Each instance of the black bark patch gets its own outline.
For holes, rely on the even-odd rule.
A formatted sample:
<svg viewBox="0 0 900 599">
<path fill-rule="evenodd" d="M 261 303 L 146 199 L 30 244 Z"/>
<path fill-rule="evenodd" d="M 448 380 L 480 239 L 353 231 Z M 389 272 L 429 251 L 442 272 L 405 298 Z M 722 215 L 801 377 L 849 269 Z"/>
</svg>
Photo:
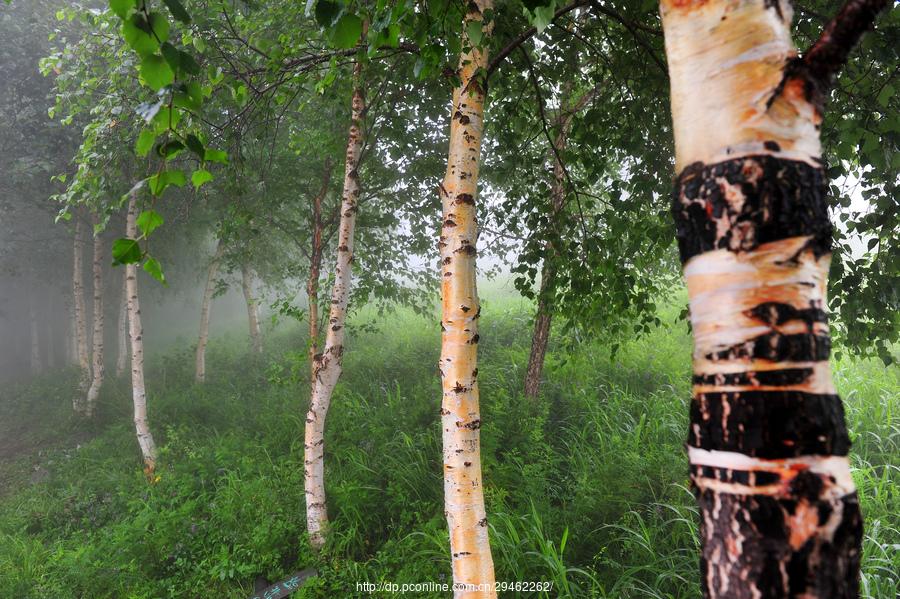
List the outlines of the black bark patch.
<svg viewBox="0 0 900 599">
<path fill-rule="evenodd" d="M 475 205 L 475 200 L 472 194 L 462 193 L 464 194 L 458 194 L 456 198 L 456 204 L 464 204 Z"/>
<path fill-rule="evenodd" d="M 751 486 L 766 486 L 776 484 L 781 480 L 781 476 L 777 472 L 763 471 L 750 471 L 702 465 L 690 465 L 690 476 L 692 481 L 699 479 L 709 479 L 725 483 L 730 483 Z"/>
<path fill-rule="evenodd" d="M 831 251 L 832 228 L 827 214 L 826 179 L 822 168 L 813 167 L 804 162 L 788 160 L 765 155 L 738 158 L 708 165 L 698 162 L 686 167 L 677 178 L 673 195 L 672 208 L 682 263 L 696 255 L 713 250 L 750 251 L 762 244 L 799 236 L 813 236 L 812 250 L 818 257 Z"/>
<path fill-rule="evenodd" d="M 831 343 L 830 336 L 807 333 L 793 334 L 784 334 L 776 332 L 772 332 L 755 337 L 745 342 L 731 346 L 723 350 L 706 354 L 705 358 L 711 361 L 749 359 L 760 359 L 774 362 L 793 361 L 820 361 L 827 360 L 830 355 Z"/>
<path fill-rule="evenodd" d="M 811 368 L 790 368 L 768 371 L 755 371 L 698 375 L 693 375 L 693 384 L 697 385 L 720 386 L 781 386 L 798 385 L 808 381 L 815 371 Z"/>
<path fill-rule="evenodd" d="M 788 599 L 802 596 L 835 599 L 856 599 L 858 595 L 860 554 L 858 548 L 862 538 L 862 520 L 856 493 L 837 499 L 819 497 L 809 500 L 779 498 L 763 495 L 733 495 L 706 490 L 697 492 L 701 513 L 701 569 L 704 598 L 750 599 L 756 597 L 767 599 Z M 791 515 L 802 500 L 820 514 L 840 514 L 840 521 L 832 539 L 825 531 L 826 527 L 821 525 L 807 541 L 797 548 L 791 546 Z"/>
<path fill-rule="evenodd" d="M 744 315 L 772 326 L 778 326 L 791 321 L 801 321 L 807 324 L 810 331 L 814 323 L 828 323 L 827 313 L 818 305 L 811 303 L 809 308 L 797 308 L 789 304 L 776 302 L 765 302 L 745 311 Z"/>
<path fill-rule="evenodd" d="M 763 459 L 778 459 L 809 455 L 847 455 L 850 447 L 841 400 L 838 395 L 816 394 L 794 391 L 740 391 L 739 392 L 698 393 L 691 403 L 688 445 L 702 449 L 732 451 Z"/>
</svg>

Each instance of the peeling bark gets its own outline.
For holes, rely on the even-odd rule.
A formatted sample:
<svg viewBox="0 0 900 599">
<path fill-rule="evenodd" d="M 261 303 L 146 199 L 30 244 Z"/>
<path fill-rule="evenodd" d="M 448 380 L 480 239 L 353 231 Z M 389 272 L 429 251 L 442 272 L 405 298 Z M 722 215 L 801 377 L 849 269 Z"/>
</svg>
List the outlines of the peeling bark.
<svg viewBox="0 0 900 599">
<path fill-rule="evenodd" d="M 101 235 L 95 231 L 94 235 L 92 271 L 93 275 L 93 321 L 92 376 L 90 388 L 88 389 L 85 406 L 85 413 L 86 417 L 92 417 L 96 408 L 97 401 L 104 379 L 105 370 L 104 363 L 104 315 L 103 292 L 103 269 L 104 247 Z M 93 224 L 97 224 L 96 218 Z"/>
<path fill-rule="evenodd" d="M 88 347 L 86 316 L 85 291 L 83 279 L 84 235 L 84 224 L 77 210 L 74 216 L 75 224 L 75 232 L 73 254 L 73 280 L 75 340 L 77 353 L 77 361 L 81 374 L 79 387 L 80 391 L 73 400 L 73 408 L 76 413 L 83 413 L 85 409 L 82 393 L 87 391 L 91 378 L 91 368 Z"/>
<path fill-rule="evenodd" d="M 258 303 L 253 290 L 254 275 L 252 271 L 247 265 L 243 265 L 241 270 L 242 278 L 242 288 L 245 301 L 247 307 L 249 332 L 251 341 L 251 348 L 253 352 L 258 354 L 263 352 L 260 328 Z"/>
<path fill-rule="evenodd" d="M 481 470 L 479 393 L 477 379 L 478 322 L 480 307 L 476 284 L 477 229 L 476 196 L 483 128 L 485 82 L 479 73 L 487 64 L 487 48 L 471 48 L 466 33 L 471 23 L 482 23 L 484 10 L 492 10 L 491 0 L 476 0 L 469 3 L 463 26 L 463 45 L 458 72 L 460 83 L 453 93 L 447 170 L 440 191 L 443 209 L 443 223 L 439 244 L 442 268 L 442 343 L 439 367 L 442 379 L 443 395 L 441 412 L 445 509 L 449 530 L 455 598 L 495 597 L 493 563 L 490 549 Z M 491 25 L 481 26 L 485 39 L 491 34 Z"/>
<path fill-rule="evenodd" d="M 199 334 L 195 357 L 195 382 L 200 383 L 205 383 L 206 367 L 205 355 L 208 342 L 211 304 L 215 288 L 215 280 L 224 250 L 224 244 L 219 239 L 215 254 L 208 267 L 205 287 L 201 305 L 201 313 Z"/>
<path fill-rule="evenodd" d="M 133 407 L 135 429 L 144 464 L 144 472 L 150 480 L 155 472 L 157 456 L 157 449 L 148 423 L 144 371 L 143 334 L 137 283 L 137 264 L 131 263 L 126 265 L 126 286 L 128 298 L 129 330 L 132 358 L 131 362 Z M 126 238 L 137 239 L 136 217 L 137 213 L 137 195 L 133 193 L 129 200 L 126 222 Z"/>
<path fill-rule="evenodd" d="M 360 193 L 359 166 L 363 143 L 363 121 L 366 109 L 360 62 L 354 67 L 351 122 L 347 144 L 335 273 L 325 344 L 322 353 L 314 356 L 312 390 L 305 428 L 305 490 L 308 532 L 312 546 L 317 549 L 324 545 L 328 522 L 324 475 L 325 423 L 333 392 L 342 371 L 346 319 L 350 288 L 356 217 Z"/>
<path fill-rule="evenodd" d="M 688 291 L 694 338 L 694 387 L 688 444 L 691 480 L 700 505 L 703 597 L 737 599 L 849 599 L 858 596 L 862 520 L 847 457 L 850 446 L 841 401 L 835 392 L 829 368 L 830 342 L 825 297 L 833 231 L 827 215 L 826 184 L 819 138 L 823 92 L 834 69 L 824 75 L 798 57 L 790 38 L 791 5 L 783 0 L 662 0 L 661 7 L 672 90 L 677 176 L 672 207 Z M 853 0 L 849 4 L 886 4 Z"/>
<path fill-rule="evenodd" d="M 126 370 L 128 362 L 128 337 L 127 328 L 128 324 L 127 301 L 128 296 L 127 289 L 127 278 L 123 273 L 122 284 L 122 294 L 119 303 L 119 309 L 117 325 L 117 349 L 116 376 L 119 377 L 123 376 Z"/>
</svg>

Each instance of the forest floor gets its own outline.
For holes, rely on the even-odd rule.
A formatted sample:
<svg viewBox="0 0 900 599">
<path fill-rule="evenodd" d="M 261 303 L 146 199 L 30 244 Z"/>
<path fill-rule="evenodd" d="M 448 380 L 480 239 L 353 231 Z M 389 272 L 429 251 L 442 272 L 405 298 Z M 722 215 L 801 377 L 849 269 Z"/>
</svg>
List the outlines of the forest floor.
<svg viewBox="0 0 900 599">
<path fill-rule="evenodd" d="M 392 593 L 363 591 L 358 582 L 446 583 L 451 569 L 442 495 L 438 373 L 439 331 L 436 323 L 403 310 L 382 315 L 367 307 L 354 317 L 345 359 L 345 373 L 334 398 L 327 434 L 327 485 L 333 529 L 326 551 L 314 557 L 304 537 L 302 432 L 308 385 L 305 340 L 298 327 L 284 327 L 267 335 L 265 355 L 251 356 L 245 336 L 235 333 L 214 338 L 209 347 L 207 385 L 194 385 L 192 348 L 185 346 L 151 357 L 148 368 L 150 422 L 161 451 L 159 478 L 152 486 L 143 477 L 132 425 L 128 381 L 112 379 L 104 389 L 98 418 L 88 425 L 70 416 L 75 373 L 49 375 L 27 385 L 4 388 L 0 400 L 0 598 L 248 598 L 258 575 L 275 581 L 311 565 L 320 573 L 292 598 L 393 597 Z M 552 593 L 505 592 L 500 597 L 698 598 L 696 511 L 687 483 L 684 447 L 690 386 L 690 336 L 672 308 L 664 326 L 610 354 L 613 339 L 571 341 L 569 350 L 551 345 L 541 401 L 530 402 L 520 393 L 531 331 L 531 304 L 495 293 L 484 300 L 480 350 L 484 479 L 494 559 L 499 582 L 553 582 Z M 900 368 L 845 357 L 835 363 L 835 381 L 845 400 L 853 444 L 852 462 L 866 520 L 863 597 L 893 599 L 900 591 Z M 447 597 L 447 592 L 410 592 L 407 597 Z"/>
</svg>

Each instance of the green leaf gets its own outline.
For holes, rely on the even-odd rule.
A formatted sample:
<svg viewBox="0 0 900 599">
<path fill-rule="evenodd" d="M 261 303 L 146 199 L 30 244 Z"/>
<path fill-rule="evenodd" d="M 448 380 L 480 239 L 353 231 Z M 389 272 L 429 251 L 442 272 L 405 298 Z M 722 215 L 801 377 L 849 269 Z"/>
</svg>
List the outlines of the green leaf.
<svg viewBox="0 0 900 599">
<path fill-rule="evenodd" d="M 174 72 L 167 62 L 162 56 L 153 54 L 143 57 L 141 64 L 140 72 L 142 77 L 149 87 L 155 91 L 158 91 L 173 82 L 175 76 Z"/>
<path fill-rule="evenodd" d="M 205 149 L 203 144 L 197 136 L 193 134 L 188 134 L 186 141 L 186 146 L 202 160 L 205 156 Z"/>
<path fill-rule="evenodd" d="M 134 0 L 109 0 L 110 9 L 118 16 L 122 19 L 126 18 L 128 14 L 135 6 Z"/>
<path fill-rule="evenodd" d="M 163 0 L 164 3 L 175 18 L 183 23 L 188 24 L 191 22 L 191 17 L 179 0 Z"/>
<path fill-rule="evenodd" d="M 128 45 L 143 57 L 153 54 L 169 37 L 169 23 L 160 13 L 151 13 L 148 20 L 143 13 L 135 13 L 123 21 L 123 35 Z"/>
<path fill-rule="evenodd" d="M 157 147 L 157 152 L 161 157 L 170 158 L 176 155 L 184 149 L 185 145 L 181 142 L 177 140 L 170 140 Z"/>
<path fill-rule="evenodd" d="M 192 175 L 192 184 L 194 185 L 195 189 L 199 189 L 202 185 L 208 182 L 213 180 L 213 176 L 208 170 L 202 169 L 197 169 Z"/>
<path fill-rule="evenodd" d="M 147 155 L 152 148 L 157 136 L 153 130 L 143 129 L 140 134 L 135 146 L 135 151 L 138 156 L 143 157 L 147 156 Z"/>
<path fill-rule="evenodd" d="M 481 21 L 469 21 L 466 25 L 466 34 L 470 44 L 474 47 L 480 46 L 483 38 L 482 23 Z"/>
<path fill-rule="evenodd" d="M 167 285 L 167 283 L 159 261 L 154 258 L 149 257 L 143 265 L 143 269 L 154 278 L 164 285 Z"/>
<path fill-rule="evenodd" d="M 228 156 L 226 152 L 222 150 L 207 148 L 204 154 L 204 159 L 207 161 L 215 162 L 223 164 L 228 164 Z"/>
<path fill-rule="evenodd" d="M 539 6 L 534 9 L 534 16 L 533 23 L 538 33 L 542 32 L 553 20 L 555 12 L 555 2 L 554 2 L 547 6 Z"/>
<path fill-rule="evenodd" d="M 318 24 L 324 28 L 332 27 L 341 15 L 343 8 L 339 3 L 329 0 L 320 0 L 316 3 L 315 10 L 315 19 Z"/>
<path fill-rule="evenodd" d="M 145 210 L 136 218 L 136 224 L 146 238 L 155 230 L 164 223 L 163 217 L 153 210 Z"/>
<path fill-rule="evenodd" d="M 354 14 L 346 14 L 340 18 L 334 26 L 331 37 L 333 45 L 338 48 L 348 49 L 354 47 L 359 42 L 362 31 L 362 20 Z"/>
<path fill-rule="evenodd" d="M 132 239 L 122 238 L 114 241 L 112 247 L 113 265 L 121 265 L 139 262 L 143 255 L 141 250 L 137 241 Z"/>
<path fill-rule="evenodd" d="M 174 170 L 170 171 L 166 170 L 159 173 L 148 178 L 148 185 L 152 194 L 157 197 L 162 194 L 168 186 L 173 185 L 181 187 L 186 183 L 186 178 L 184 173 L 179 170 Z"/>
</svg>

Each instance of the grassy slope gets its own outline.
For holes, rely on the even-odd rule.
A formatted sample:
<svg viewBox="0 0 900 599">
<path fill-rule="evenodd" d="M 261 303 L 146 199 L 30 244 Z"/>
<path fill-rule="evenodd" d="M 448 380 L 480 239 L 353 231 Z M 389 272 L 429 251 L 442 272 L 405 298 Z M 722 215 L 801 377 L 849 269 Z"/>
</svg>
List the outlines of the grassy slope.
<svg viewBox="0 0 900 599">
<path fill-rule="evenodd" d="M 327 440 L 328 488 L 335 531 L 326 555 L 314 561 L 303 538 L 302 432 L 307 370 L 302 336 L 292 331 L 270 337 L 265 358 L 248 355 L 243 336 L 216 338 L 210 346 L 208 385 L 199 388 L 192 383 L 192 356 L 186 348 L 152 360 L 149 381 L 151 425 L 163 450 L 160 480 L 151 487 L 143 480 L 131 423 L 127 382 L 115 381 L 105 389 L 100 419 L 88 431 L 68 417 L 73 378 L 56 377 L 5 392 L 0 404 L 0 440 L 16 430 L 17 447 L 0 445 L 21 455 L 0 467 L 0 586 L 1 597 L 104 598 L 247 598 L 259 573 L 275 579 L 314 562 L 323 574 L 295 597 L 364 597 L 356 582 L 447 582 L 449 559 L 442 503 L 439 424 L 438 331 L 435 323 L 401 312 L 378 332 L 355 327 L 347 350 L 345 375 L 334 399 Z M 529 306 L 499 297 L 485 302 L 481 348 L 482 434 L 487 499 L 498 581 L 554 581 L 553 597 L 698 597 L 694 510 L 686 482 L 685 436 L 689 390 L 689 339 L 682 323 L 626 345 L 613 360 L 604 342 L 581 343 L 565 362 L 560 351 L 550 353 L 543 401 L 531 405 L 519 393 L 530 335 Z M 855 442 L 853 459 L 866 517 L 864 597 L 894 598 L 900 588 L 900 373 L 874 362 L 838 362 L 836 380 L 847 402 L 849 422 Z M 372 311 L 356 317 L 357 326 L 379 319 Z M 439 593 L 412 593 L 415 597 L 447 596 Z"/>
</svg>

